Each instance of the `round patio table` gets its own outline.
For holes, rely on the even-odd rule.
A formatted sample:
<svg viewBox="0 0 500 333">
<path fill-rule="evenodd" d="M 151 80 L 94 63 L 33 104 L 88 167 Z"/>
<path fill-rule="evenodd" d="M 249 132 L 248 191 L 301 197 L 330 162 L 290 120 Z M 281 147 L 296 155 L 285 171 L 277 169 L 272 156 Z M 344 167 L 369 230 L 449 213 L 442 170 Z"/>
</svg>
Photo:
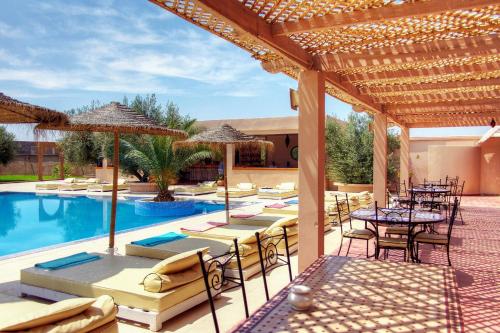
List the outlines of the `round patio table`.
<svg viewBox="0 0 500 333">
<path fill-rule="evenodd" d="M 408 189 L 410 190 L 408 191 L 413 192 L 417 194 L 445 194 L 450 192 L 451 190 L 445 187 L 416 187 Z"/>
<path fill-rule="evenodd" d="M 409 228 L 409 233 L 411 237 L 410 242 L 410 246 L 412 247 L 414 238 L 416 234 L 414 232 L 416 226 L 421 225 L 438 223 L 445 221 L 445 217 L 442 214 L 425 211 L 413 210 L 411 220 L 404 214 L 408 214 L 409 210 L 405 208 L 383 208 L 379 209 L 385 214 L 376 215 L 374 209 L 361 209 L 351 212 L 350 217 L 370 223 L 375 229 L 377 222 L 381 224 L 402 224 L 402 225 L 410 223 Z M 413 247 L 410 250 L 410 255 L 413 262 L 416 262 L 416 257 L 413 251 Z"/>
</svg>

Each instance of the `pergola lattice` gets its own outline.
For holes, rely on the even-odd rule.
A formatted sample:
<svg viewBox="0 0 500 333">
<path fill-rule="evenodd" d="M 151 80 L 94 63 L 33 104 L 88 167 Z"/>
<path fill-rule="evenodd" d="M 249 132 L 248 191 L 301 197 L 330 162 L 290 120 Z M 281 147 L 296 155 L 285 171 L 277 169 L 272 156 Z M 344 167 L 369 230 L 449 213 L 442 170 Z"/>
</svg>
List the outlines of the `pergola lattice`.
<svg viewBox="0 0 500 333">
<path fill-rule="evenodd" d="M 296 79 L 301 69 L 313 69 L 325 72 L 327 93 L 355 106 L 355 110 L 386 114 L 391 121 L 406 127 L 474 126 L 487 125 L 492 118 L 500 118 L 500 39 L 498 35 L 500 28 L 500 0 L 315 0 L 149 0 L 154 3 L 250 52 L 253 57 L 261 61 L 264 69 L 273 73 L 284 73 Z"/>
</svg>

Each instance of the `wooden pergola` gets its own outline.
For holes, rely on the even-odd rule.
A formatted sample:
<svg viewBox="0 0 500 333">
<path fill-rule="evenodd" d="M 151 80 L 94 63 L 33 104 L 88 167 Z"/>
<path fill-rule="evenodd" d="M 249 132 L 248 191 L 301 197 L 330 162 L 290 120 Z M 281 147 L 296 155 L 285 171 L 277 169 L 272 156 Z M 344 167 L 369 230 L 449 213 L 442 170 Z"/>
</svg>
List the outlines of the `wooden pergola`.
<svg viewBox="0 0 500 333">
<path fill-rule="evenodd" d="M 386 132 L 389 122 L 398 125 L 402 129 L 401 168 L 401 179 L 408 179 L 409 150 L 409 128 L 464 126 L 486 126 L 494 119 L 500 119 L 500 0 L 243 0 L 150 0 L 151 2 L 200 27 L 248 51 L 268 72 L 285 74 L 299 81 L 299 137 L 300 197 L 299 269 L 303 269 L 323 252 L 322 216 L 324 208 L 323 196 L 324 182 L 324 145 L 325 93 L 353 105 L 354 110 L 374 114 L 374 195 L 379 204 L 385 203 L 386 183 Z M 300 252 L 300 243 L 318 245 L 305 247 Z"/>
</svg>

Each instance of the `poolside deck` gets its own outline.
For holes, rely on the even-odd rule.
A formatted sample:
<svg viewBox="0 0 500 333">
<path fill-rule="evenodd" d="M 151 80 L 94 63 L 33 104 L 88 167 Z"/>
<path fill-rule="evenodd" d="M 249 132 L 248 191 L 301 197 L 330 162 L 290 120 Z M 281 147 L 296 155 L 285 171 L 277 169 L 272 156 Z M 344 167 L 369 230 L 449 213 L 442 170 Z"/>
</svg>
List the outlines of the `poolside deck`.
<svg viewBox="0 0 500 333">
<path fill-rule="evenodd" d="M 462 317 L 467 332 L 496 332 L 500 326 L 500 319 L 497 315 L 500 311 L 500 236 L 495 228 L 500 219 L 500 197 L 464 197 L 462 206 L 465 225 L 457 224 L 453 234 L 452 261 L 457 271 Z M 102 238 L 9 259 L 0 262 L 2 273 L 0 277 L 0 292 L 16 294 L 18 289 L 19 271 L 38 262 L 81 251 L 103 251 L 107 246 L 107 238 Z M 212 330 L 213 325 L 208 303 L 196 307 L 184 314 L 165 323 L 161 332 L 198 332 Z M 221 331 L 228 330 L 244 318 L 243 305 L 240 290 L 235 290 L 226 293 L 216 302 L 216 306 L 224 309 L 218 312 Z M 118 234 L 116 240 L 119 252 L 124 254 L 124 245 L 132 240 L 179 229 L 184 220 L 130 232 Z M 247 281 L 247 294 L 251 313 L 265 302 L 262 281 L 258 277 Z M 287 284 L 287 272 L 284 266 L 271 272 L 269 280 L 271 293 L 274 294 Z M 446 264 L 445 255 L 443 251 L 429 247 L 424 249 L 423 261 L 439 264 Z M 339 228 L 335 228 L 325 235 L 325 253 L 335 253 L 339 245 Z M 134 323 L 121 321 L 120 332 L 150 332 L 145 326 L 138 326 Z M 20 190 L 34 188 L 27 184 L 15 184 L 13 185 L 0 185 L 0 191 Z M 349 256 L 364 257 L 364 248 L 354 243 Z M 254 196 L 242 200 L 260 202 L 245 209 L 254 210 L 262 206 L 265 201 L 259 200 Z M 295 253 L 292 257 L 292 274 L 297 275 L 297 257 Z M 224 220 L 224 212 L 210 214 L 211 219 Z M 193 221 L 205 219 L 206 216 L 188 218 Z M 199 198 L 213 199 L 216 195 L 206 195 Z M 391 256 L 391 260 L 400 260 L 397 255 Z"/>
</svg>

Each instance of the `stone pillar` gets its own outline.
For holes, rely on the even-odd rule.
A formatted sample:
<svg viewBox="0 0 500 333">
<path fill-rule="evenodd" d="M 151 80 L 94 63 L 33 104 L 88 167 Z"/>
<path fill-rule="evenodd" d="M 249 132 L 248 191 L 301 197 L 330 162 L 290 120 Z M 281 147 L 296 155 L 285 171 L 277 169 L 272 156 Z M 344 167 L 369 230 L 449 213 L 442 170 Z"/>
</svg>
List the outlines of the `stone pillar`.
<svg viewBox="0 0 500 333">
<path fill-rule="evenodd" d="M 410 163 L 410 147 L 409 128 L 405 127 L 401 127 L 400 144 L 400 183 L 405 182 L 407 189 L 409 185 L 408 181 L 409 179 Z"/>
<path fill-rule="evenodd" d="M 377 113 L 374 117 L 374 136 L 373 167 L 373 182 L 374 200 L 378 202 L 378 207 L 385 207 L 387 196 L 387 123 L 387 117 L 385 114 Z"/>
<path fill-rule="evenodd" d="M 300 73 L 299 78 L 299 132 L 298 136 L 299 148 L 299 228 L 298 259 L 299 273 L 304 270 L 320 256 L 324 254 L 324 199 L 325 177 L 325 82 L 323 73 L 311 70 L 307 70 Z"/>
</svg>

